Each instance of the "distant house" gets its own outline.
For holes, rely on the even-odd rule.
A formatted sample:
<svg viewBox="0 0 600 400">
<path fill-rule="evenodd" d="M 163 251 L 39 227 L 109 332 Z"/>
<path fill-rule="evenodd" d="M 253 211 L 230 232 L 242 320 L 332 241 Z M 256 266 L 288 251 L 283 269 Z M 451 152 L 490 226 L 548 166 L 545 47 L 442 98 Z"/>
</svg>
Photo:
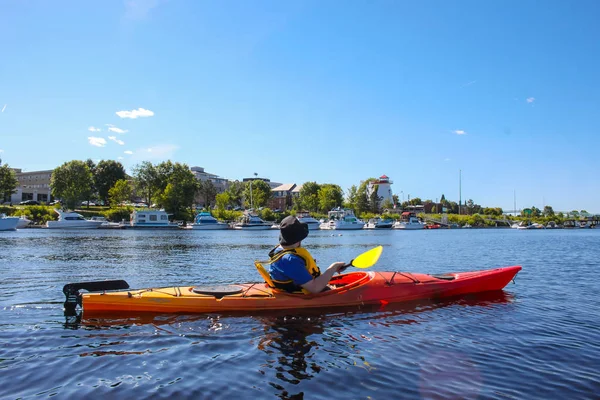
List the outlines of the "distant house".
<svg viewBox="0 0 600 400">
<path fill-rule="evenodd" d="M 272 189 L 272 196 L 269 202 L 269 208 L 274 210 L 278 209 L 282 211 L 286 210 L 292 207 L 294 194 L 293 192 L 297 185 L 294 183 L 289 184 L 282 184 Z"/>
</svg>

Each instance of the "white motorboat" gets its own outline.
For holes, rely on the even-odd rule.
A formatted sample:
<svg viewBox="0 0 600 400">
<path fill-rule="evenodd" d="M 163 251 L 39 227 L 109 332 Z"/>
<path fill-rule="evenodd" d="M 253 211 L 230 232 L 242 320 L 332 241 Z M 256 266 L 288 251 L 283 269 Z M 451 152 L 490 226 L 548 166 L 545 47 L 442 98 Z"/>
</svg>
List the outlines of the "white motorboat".
<svg viewBox="0 0 600 400">
<path fill-rule="evenodd" d="M 24 216 L 20 216 L 19 219 L 17 226 L 17 229 L 22 229 L 28 226 L 32 221 L 27 218 Z"/>
<path fill-rule="evenodd" d="M 307 212 L 298 212 L 296 216 L 299 221 L 308 225 L 309 230 L 316 230 L 320 229 L 320 224 L 322 223 L 318 220 L 314 218 Z"/>
<path fill-rule="evenodd" d="M 272 225 L 271 223 L 266 222 L 262 219 L 256 215 L 246 214 L 236 223 L 233 226 L 234 229 L 243 230 L 266 230 L 271 229 Z"/>
<path fill-rule="evenodd" d="M 101 216 L 94 216 L 89 219 L 92 221 L 98 221 L 102 222 L 100 226 L 100 228 L 107 229 L 112 228 L 116 229 L 120 228 L 124 228 L 124 225 L 120 223 L 112 222 L 108 221 L 105 217 Z"/>
<path fill-rule="evenodd" d="M 19 218 L 17 217 L 9 217 L 4 214 L 0 214 L 0 231 L 5 231 L 16 230 L 19 222 Z"/>
<path fill-rule="evenodd" d="M 388 229 L 392 228 L 394 221 L 391 219 L 372 218 L 374 219 L 371 219 L 365 224 L 364 229 Z"/>
<path fill-rule="evenodd" d="M 126 226 L 129 228 L 144 229 L 175 229 L 179 228 L 179 224 L 175 223 L 169 221 L 167 212 L 163 210 L 134 210 L 130 216 L 130 224 Z"/>
<path fill-rule="evenodd" d="M 55 211 L 59 216 L 58 221 L 48 221 L 45 226 L 50 229 L 97 229 L 102 223 L 101 221 L 97 221 L 89 220 L 85 219 L 82 215 L 74 212 L 55 209 Z"/>
<path fill-rule="evenodd" d="M 516 228 L 519 230 L 540 229 L 546 229 L 546 228 L 543 224 L 535 223 L 531 223 L 533 224 L 525 225 L 521 225 Z"/>
<path fill-rule="evenodd" d="M 349 209 L 343 209 L 337 208 L 328 212 L 328 220 L 320 225 L 320 229 L 347 230 L 356 230 L 363 229 L 365 224 L 357 218 L 354 214 L 353 210 Z"/>
<path fill-rule="evenodd" d="M 194 223 L 185 227 L 185 229 L 202 230 L 217 230 L 228 229 L 230 228 L 229 224 L 223 222 L 219 222 L 216 218 L 212 216 L 210 212 L 201 212 L 196 215 Z"/>
<path fill-rule="evenodd" d="M 425 225 L 413 214 L 415 213 L 407 212 L 403 212 L 400 220 L 395 222 L 393 225 L 393 229 L 412 230 L 417 230 L 424 229 Z"/>
</svg>

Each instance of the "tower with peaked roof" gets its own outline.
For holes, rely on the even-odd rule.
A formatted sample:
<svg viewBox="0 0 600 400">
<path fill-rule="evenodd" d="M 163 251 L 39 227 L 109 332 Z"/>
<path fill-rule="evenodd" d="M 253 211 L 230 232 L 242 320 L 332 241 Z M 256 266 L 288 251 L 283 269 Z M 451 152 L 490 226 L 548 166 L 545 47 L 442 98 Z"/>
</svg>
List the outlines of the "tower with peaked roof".
<svg viewBox="0 0 600 400">
<path fill-rule="evenodd" d="M 372 193 L 376 186 L 378 186 L 377 191 L 377 196 L 381 198 L 382 204 L 386 199 L 393 203 L 393 195 L 391 187 L 392 182 L 388 176 L 383 175 L 376 179 L 373 180 L 368 183 L 367 188 L 368 196 Z"/>
</svg>

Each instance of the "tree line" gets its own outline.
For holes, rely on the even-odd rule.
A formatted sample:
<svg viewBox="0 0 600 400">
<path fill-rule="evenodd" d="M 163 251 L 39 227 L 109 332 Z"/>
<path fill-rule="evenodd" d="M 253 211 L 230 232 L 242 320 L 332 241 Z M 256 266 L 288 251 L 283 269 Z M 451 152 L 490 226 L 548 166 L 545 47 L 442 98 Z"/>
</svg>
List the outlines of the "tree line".
<svg viewBox="0 0 600 400">
<path fill-rule="evenodd" d="M 246 182 L 232 181 L 225 190 L 220 192 L 210 180 L 202 181 L 197 179 L 187 165 L 168 161 L 156 164 L 146 161 L 135 166 L 130 177 L 120 162 L 112 160 L 103 160 L 96 163 L 89 159 L 85 161 L 71 160 L 54 169 L 51 178 L 51 192 L 53 197 L 60 200 L 64 208 L 75 209 L 84 201 L 98 201 L 103 204 L 118 207 L 136 198 L 143 199 L 144 205 L 163 208 L 177 219 L 193 219 L 196 207 L 215 208 L 220 211 L 267 207 L 272 196 L 272 190 L 268 183 L 259 179 Z M 461 204 L 447 200 L 442 193 L 439 203 L 415 197 L 400 203 L 397 195 L 385 200 L 378 196 L 378 185 L 369 185 L 375 178 L 368 178 L 348 188 L 347 197 L 339 185 L 327 183 L 322 185 L 312 181 L 303 184 L 297 196 L 286 199 L 292 211 L 306 211 L 324 214 L 336 207 L 352 208 L 358 216 L 365 214 L 379 214 L 394 208 L 405 209 L 409 206 L 424 205 L 432 213 L 501 216 L 504 211 L 499 207 L 482 207 L 469 198 Z M 0 197 L 6 199 L 16 190 L 18 183 L 14 171 L 0 160 Z M 522 210 L 521 214 L 525 217 L 555 216 L 552 206 L 545 206 L 543 210 L 533 207 Z M 573 210 L 569 214 L 576 217 L 587 214 L 585 210 Z"/>
</svg>

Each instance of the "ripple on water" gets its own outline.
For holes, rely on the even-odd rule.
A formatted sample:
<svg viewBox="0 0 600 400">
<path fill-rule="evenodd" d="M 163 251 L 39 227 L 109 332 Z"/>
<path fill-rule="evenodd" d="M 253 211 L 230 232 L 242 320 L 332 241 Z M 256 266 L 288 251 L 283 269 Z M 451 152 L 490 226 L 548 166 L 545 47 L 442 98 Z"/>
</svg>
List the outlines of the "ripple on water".
<svg viewBox="0 0 600 400">
<path fill-rule="evenodd" d="M 600 232 L 574 231 L 520 232 L 498 230 L 419 232 L 361 232 L 332 236 L 327 232 L 311 233 L 306 243 L 322 266 L 337 260 L 351 260 L 355 255 L 378 244 L 384 245 L 383 257 L 372 270 L 398 270 L 434 273 L 520 264 L 524 267 L 515 284 L 498 294 L 441 301 L 323 311 L 244 315 L 162 315 L 110 318 L 69 324 L 62 315 L 62 285 L 68 282 L 101 279 L 127 279 L 132 287 L 240 282 L 258 279 L 250 261 L 263 258 L 277 239 L 278 231 L 217 233 L 116 231 L 59 233 L 32 229 L 3 235 L 0 241 L 0 368 L 2 375 L 1 398 L 70 397 L 209 398 L 239 397 L 240 393 L 257 398 L 517 398 L 593 398 L 600 390 L 600 350 L 598 258 L 596 250 Z"/>
</svg>

